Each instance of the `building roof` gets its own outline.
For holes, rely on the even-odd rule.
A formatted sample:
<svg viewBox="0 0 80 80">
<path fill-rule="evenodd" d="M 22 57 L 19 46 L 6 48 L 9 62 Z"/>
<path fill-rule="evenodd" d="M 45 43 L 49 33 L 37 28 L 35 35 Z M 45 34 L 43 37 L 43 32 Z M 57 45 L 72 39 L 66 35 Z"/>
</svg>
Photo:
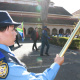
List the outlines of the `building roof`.
<svg viewBox="0 0 80 80">
<path fill-rule="evenodd" d="M 56 14 L 61 15 L 72 16 L 71 14 L 62 7 L 55 6 L 53 7 L 49 7 L 49 10 L 48 10 L 50 14 Z"/>
<path fill-rule="evenodd" d="M 80 14 L 80 9 L 75 12 L 71 14 L 73 15 Z"/>
<path fill-rule="evenodd" d="M 72 16 L 71 14 L 62 7 L 55 6 L 53 7 L 49 7 L 48 14 L 55 15 L 67 16 L 67 17 L 68 18 L 60 18 L 59 16 L 59 18 L 55 16 L 56 17 L 48 17 L 48 21 L 47 19 L 48 22 L 46 23 L 53 24 L 64 24 L 69 25 L 73 25 L 75 24 L 73 23 L 78 21 L 78 19 L 72 18 L 69 17 L 69 19 L 68 16 Z M 0 10 L 14 11 L 24 12 L 25 13 L 26 12 L 27 13 L 31 12 L 29 13 L 40 13 L 40 11 L 37 11 L 37 5 L 32 5 L 24 4 L 20 4 L 14 3 L 16 4 L 12 3 L 8 3 L 0 2 Z M 33 16 L 29 15 L 26 16 L 25 14 L 21 16 L 21 14 L 19 15 L 13 13 L 13 16 L 11 13 L 11 15 L 15 22 L 16 21 L 22 22 L 22 21 L 30 23 L 41 23 L 41 21 L 40 16 L 35 17 L 33 14 Z"/>
<path fill-rule="evenodd" d="M 39 13 L 41 11 L 37 10 L 37 5 L 30 5 L 26 4 L 28 5 L 24 4 L 20 4 L 14 3 L 16 4 L 12 3 L 6 3 L 0 2 L 0 10 L 8 10 L 15 11 L 19 11 L 32 12 L 38 12 Z M 71 14 L 62 7 L 55 6 L 53 7 L 49 7 L 48 13 L 50 14 L 54 14 L 63 15 L 71 16 Z"/>
</svg>

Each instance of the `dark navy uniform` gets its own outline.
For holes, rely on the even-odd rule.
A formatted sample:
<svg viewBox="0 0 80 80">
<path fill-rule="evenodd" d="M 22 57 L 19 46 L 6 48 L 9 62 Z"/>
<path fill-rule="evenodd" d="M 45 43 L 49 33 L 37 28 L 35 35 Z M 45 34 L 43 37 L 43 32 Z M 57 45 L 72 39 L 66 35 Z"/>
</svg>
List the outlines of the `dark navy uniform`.
<svg viewBox="0 0 80 80">
<path fill-rule="evenodd" d="M 42 33 L 41 41 L 42 43 L 40 54 L 41 55 L 43 55 L 43 52 L 45 45 L 47 46 L 45 54 L 48 54 L 49 47 L 49 43 L 48 39 L 50 39 L 50 37 L 48 35 L 46 30 L 43 30 Z"/>
</svg>

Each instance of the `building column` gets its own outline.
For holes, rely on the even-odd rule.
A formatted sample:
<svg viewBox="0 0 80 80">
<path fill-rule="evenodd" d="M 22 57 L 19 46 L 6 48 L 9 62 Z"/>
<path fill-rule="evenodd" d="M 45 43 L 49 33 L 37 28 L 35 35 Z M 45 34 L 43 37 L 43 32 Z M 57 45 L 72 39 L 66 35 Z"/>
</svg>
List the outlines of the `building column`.
<svg viewBox="0 0 80 80">
<path fill-rule="evenodd" d="M 57 29 L 57 34 L 59 34 L 59 29 Z"/>
<path fill-rule="evenodd" d="M 50 28 L 49 27 L 50 31 L 50 35 L 52 35 L 52 29 Z"/>
<path fill-rule="evenodd" d="M 64 29 L 64 35 L 66 33 L 66 29 Z"/>
</svg>

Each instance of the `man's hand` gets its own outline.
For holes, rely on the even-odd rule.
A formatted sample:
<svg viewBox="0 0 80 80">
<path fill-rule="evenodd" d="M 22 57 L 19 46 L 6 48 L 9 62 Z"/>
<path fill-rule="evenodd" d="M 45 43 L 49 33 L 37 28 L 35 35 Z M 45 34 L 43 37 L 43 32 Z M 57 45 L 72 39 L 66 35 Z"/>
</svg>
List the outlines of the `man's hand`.
<svg viewBox="0 0 80 80">
<path fill-rule="evenodd" d="M 62 65 L 64 61 L 64 57 L 61 57 L 57 54 L 54 60 L 54 62 L 55 62 L 60 65 Z"/>
</svg>

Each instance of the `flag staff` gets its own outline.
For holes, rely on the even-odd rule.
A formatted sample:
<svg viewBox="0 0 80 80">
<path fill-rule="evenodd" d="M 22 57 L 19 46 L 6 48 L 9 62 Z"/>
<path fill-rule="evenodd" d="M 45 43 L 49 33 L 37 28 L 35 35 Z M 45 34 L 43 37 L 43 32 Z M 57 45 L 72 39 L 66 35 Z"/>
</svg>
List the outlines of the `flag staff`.
<svg viewBox="0 0 80 80">
<path fill-rule="evenodd" d="M 72 33 L 70 37 L 65 44 L 61 51 L 59 55 L 61 56 L 59 57 L 63 57 L 65 53 L 70 45 L 77 32 L 80 27 L 80 21 L 79 21 Z"/>
</svg>

